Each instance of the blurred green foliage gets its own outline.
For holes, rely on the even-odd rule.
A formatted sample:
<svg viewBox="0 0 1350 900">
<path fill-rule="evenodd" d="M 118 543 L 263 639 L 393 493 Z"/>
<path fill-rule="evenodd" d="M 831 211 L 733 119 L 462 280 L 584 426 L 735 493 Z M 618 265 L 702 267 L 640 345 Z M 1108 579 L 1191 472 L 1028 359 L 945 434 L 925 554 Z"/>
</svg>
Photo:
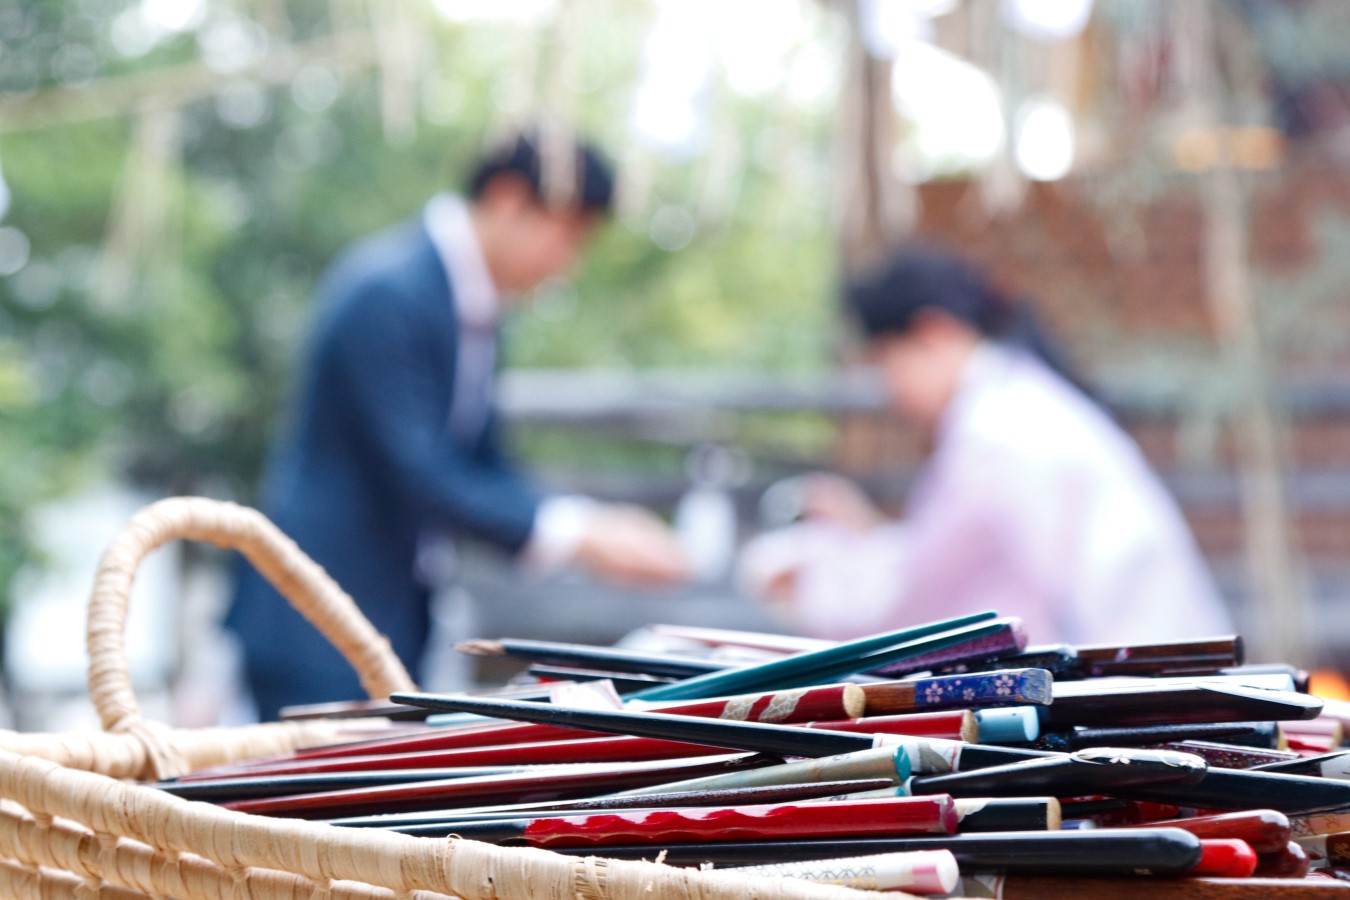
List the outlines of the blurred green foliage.
<svg viewBox="0 0 1350 900">
<path fill-rule="evenodd" d="M 373 39 L 389 7 L 338 0 L 206 3 L 203 20 L 181 31 L 139 37 L 134 26 L 142 4 L 89 0 L 10 0 L 0 8 L 0 105 L 94 90 L 130 73 L 153 81 L 112 100 L 94 116 L 30 127 L 0 118 L 0 168 L 12 199 L 0 219 L 0 334 L 0 599 L 30 549 L 24 541 L 24 515 L 36 505 L 112 476 L 161 494 L 196 492 L 250 499 L 304 339 L 311 291 L 327 262 L 353 239 L 415 214 L 432 192 L 453 184 L 484 136 L 548 82 L 547 62 L 559 47 L 546 28 L 442 21 L 425 2 L 409 2 L 417 35 L 430 43 L 411 84 L 416 128 L 408 135 L 387 128 L 388 75 L 366 60 L 315 58 L 292 79 L 267 84 L 251 69 L 216 65 L 215 93 L 158 108 L 154 98 L 177 87 L 188 67 L 201 67 L 231 37 L 257 60 L 284 60 L 288 50 L 342 31 Z M 828 360 L 833 331 L 829 294 L 832 252 L 826 201 L 827 113 L 710 93 L 717 126 L 735 149 L 731 187 L 709 193 L 705 153 L 669 160 L 635 145 L 628 114 L 650 11 L 644 5 L 596 0 L 590 8 L 572 100 L 584 128 L 646 170 L 645 194 L 599 237 L 584 269 L 571 283 L 551 285 L 507 326 L 512 366 L 720 366 L 794 370 L 816 368 Z"/>
</svg>

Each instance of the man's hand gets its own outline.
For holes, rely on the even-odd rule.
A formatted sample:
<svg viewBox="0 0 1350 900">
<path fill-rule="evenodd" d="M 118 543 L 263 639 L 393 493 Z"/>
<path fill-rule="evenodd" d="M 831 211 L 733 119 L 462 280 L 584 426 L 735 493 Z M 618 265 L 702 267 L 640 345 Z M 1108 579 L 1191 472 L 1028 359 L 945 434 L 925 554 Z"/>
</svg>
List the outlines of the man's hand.
<svg viewBox="0 0 1350 900">
<path fill-rule="evenodd" d="M 600 577 L 623 585 L 643 587 L 671 586 L 686 581 L 690 575 L 689 564 L 673 533 L 658 517 L 641 507 L 614 504 L 601 506 L 593 511 L 585 533 L 576 550 L 575 561 Z"/>
</svg>

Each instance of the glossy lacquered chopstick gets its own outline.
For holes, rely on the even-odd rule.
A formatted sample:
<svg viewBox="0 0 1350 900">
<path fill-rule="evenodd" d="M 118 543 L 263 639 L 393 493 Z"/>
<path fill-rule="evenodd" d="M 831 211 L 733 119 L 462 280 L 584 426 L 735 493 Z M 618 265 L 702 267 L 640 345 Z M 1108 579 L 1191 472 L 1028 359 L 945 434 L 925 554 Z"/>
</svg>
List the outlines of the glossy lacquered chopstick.
<svg viewBox="0 0 1350 900">
<path fill-rule="evenodd" d="M 1061 803 L 1055 797 L 1032 797 L 1023 796 L 1011 798 L 955 798 L 959 820 L 958 829 L 959 833 L 975 833 L 1036 830 L 1059 830 L 1062 823 Z M 855 796 L 860 797 L 880 797 L 894 791 L 894 787 L 882 787 Z"/>
<path fill-rule="evenodd" d="M 1223 838 L 1244 840 L 1257 853 L 1275 852 L 1283 849 L 1293 837 L 1290 819 L 1284 814 L 1274 810 L 1249 810 L 1211 816 L 1169 820 L 1138 825 L 1124 826 L 1133 828 L 1172 827 L 1181 828 L 1206 839 Z"/>
<path fill-rule="evenodd" d="M 1350 750 L 1338 750 L 1327 753 L 1291 760 L 1270 762 L 1254 767 L 1258 771 L 1276 772 L 1287 774 L 1314 775 L 1320 777 L 1344 780 L 1350 780 Z"/>
<path fill-rule="evenodd" d="M 405 812 L 538 800 L 564 800 L 699 777 L 730 773 L 771 763 L 772 757 L 748 754 L 643 763 L 537 767 L 515 774 L 450 779 L 380 787 L 240 800 L 222 804 L 237 811 L 300 818 L 332 818 L 386 812 Z"/>
<path fill-rule="evenodd" d="M 671 807 L 757 805 L 823 799 L 878 799 L 867 795 L 884 787 L 890 787 L 882 796 L 889 799 L 899 796 L 892 779 L 869 779 L 808 782 L 711 790 L 670 791 L 630 796 L 603 795 L 599 797 L 565 801 L 551 801 L 466 807 L 397 814 L 380 814 L 329 819 L 329 824 L 353 827 L 375 827 L 392 828 L 407 825 L 454 822 L 467 820 L 542 815 L 565 815 L 580 811 L 606 811 Z"/>
<path fill-rule="evenodd" d="M 738 667 L 735 663 L 700 658 L 682 657 L 664 653 L 649 653 L 609 647 L 508 638 L 494 640 L 476 639 L 457 643 L 454 649 L 473 656 L 494 656 L 557 665 L 603 670 L 618 673 L 685 678 Z"/>
<path fill-rule="evenodd" d="M 1258 726 L 1247 722 L 1230 723 L 1193 723 L 1178 725 L 1159 725 L 1112 727 L 1073 727 L 1064 729 L 1044 731 L 1028 745 L 1035 749 L 1063 752 L 1097 746 L 1147 746 L 1193 740 L 1225 742 L 1255 734 Z"/>
<path fill-rule="evenodd" d="M 843 683 L 831 685 L 700 700 L 627 704 L 630 711 L 647 710 L 690 716 L 776 724 L 800 723 L 814 720 L 853 719 L 864 715 L 866 697 L 859 685 Z M 467 727 L 429 729 L 420 733 L 379 739 L 348 742 L 301 750 L 285 759 L 311 759 L 386 753 L 403 753 L 554 740 L 575 739 L 609 732 L 592 732 L 544 724 L 495 722 Z M 254 766 L 279 760 L 255 761 Z"/>
<path fill-rule="evenodd" d="M 1089 692 L 1081 691 L 1055 697 L 1042 716 L 1043 722 L 1051 728 L 1078 725 L 1116 727 L 1130 725 L 1170 725 L 1186 723 L 1296 720 L 1315 718 L 1322 709 L 1323 701 L 1306 694 L 1249 688 L 1217 683 L 1174 684 L 1132 684 L 1116 687 L 1102 686 Z"/>
<path fill-rule="evenodd" d="M 1162 828 L 1133 831 L 1042 831 L 899 838 L 860 837 L 847 840 L 701 842 L 669 842 L 656 847 L 636 844 L 606 846 L 605 856 L 624 859 L 652 859 L 659 848 L 666 864 L 696 866 L 709 863 L 722 867 L 936 849 L 951 850 L 963 871 L 996 870 L 1029 874 L 1084 875 L 1182 875 L 1194 868 L 1201 858 L 1201 839 L 1179 829 Z M 564 854 L 578 852 L 568 848 L 556 848 Z"/>
<path fill-rule="evenodd" d="M 724 749 L 684 741 L 602 734 L 596 737 L 481 746 L 468 746 L 449 749 L 334 756 L 275 762 L 238 771 L 238 776 L 258 778 L 365 772 L 375 775 L 385 770 L 450 769 L 444 777 L 455 777 L 454 767 L 482 769 L 486 767 L 657 760 L 724 753 Z M 806 723 L 802 727 L 822 731 L 871 735 L 875 744 L 878 735 L 932 735 L 956 742 L 972 735 L 974 728 L 968 714 L 943 714 L 937 720 L 903 716 Z M 207 780 L 220 780 L 222 774 L 184 776 L 179 783 L 189 784 Z M 236 776 L 232 771 L 224 777 Z"/>
<path fill-rule="evenodd" d="M 977 673 L 862 685 L 867 716 L 885 715 L 943 709 L 1019 705 L 1043 705 L 1051 703 L 1052 677 L 1045 669 L 1003 670 L 996 673 Z"/>
<path fill-rule="evenodd" d="M 959 822 L 950 796 L 838 801 L 826 804 L 794 804 L 746 806 L 668 808 L 509 819 L 497 819 L 400 827 L 402 833 L 420 836 L 441 837 L 452 835 L 490 842 L 552 848 L 616 844 L 662 844 L 685 841 L 724 841 L 889 835 L 952 834 Z"/>
<path fill-rule="evenodd" d="M 997 617 L 995 612 L 982 612 L 871 636 L 814 651 L 799 653 L 786 658 L 697 677 L 639 692 L 635 696 L 640 699 L 690 699 L 835 681 L 841 675 L 852 674 L 956 644 L 1001 629 L 1000 623 L 989 624 Z"/>
<path fill-rule="evenodd" d="M 1114 748 L 1097 748 L 970 771 L 912 777 L 906 784 L 906 791 L 915 794 L 951 794 L 958 797 L 998 797 L 1036 795 L 1068 797 L 1090 794 L 1113 794 L 1142 786 L 1151 787 L 1194 784 L 1205 776 L 1208 768 L 1203 760 L 1195 756 L 1167 751 Z"/>
<path fill-rule="evenodd" d="M 444 711 L 465 712 L 619 734 L 632 734 L 736 749 L 810 757 L 826 756 L 869 748 L 896 741 L 889 735 L 872 735 L 825 731 L 799 727 L 701 718 L 663 713 L 596 710 L 547 704 L 487 700 L 459 696 L 400 693 L 391 697 L 397 701 Z"/>
</svg>

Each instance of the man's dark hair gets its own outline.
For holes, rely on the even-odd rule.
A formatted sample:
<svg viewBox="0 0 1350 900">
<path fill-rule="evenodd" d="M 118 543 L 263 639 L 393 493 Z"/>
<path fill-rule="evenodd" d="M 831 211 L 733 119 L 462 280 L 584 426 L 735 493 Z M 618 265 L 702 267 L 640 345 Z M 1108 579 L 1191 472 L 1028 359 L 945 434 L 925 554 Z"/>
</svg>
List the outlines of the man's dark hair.
<svg viewBox="0 0 1350 900">
<path fill-rule="evenodd" d="M 491 181 L 502 175 L 511 175 L 523 179 L 538 202 L 549 205 L 546 195 L 538 132 L 517 134 L 492 148 L 481 157 L 472 171 L 467 186 L 467 194 L 472 201 L 478 199 Z M 566 157 L 576 161 L 571 184 L 563 183 L 561 192 L 567 199 L 565 206 L 584 212 L 605 214 L 612 210 L 615 188 L 615 172 L 596 146 L 584 140 L 569 138 Z"/>
</svg>

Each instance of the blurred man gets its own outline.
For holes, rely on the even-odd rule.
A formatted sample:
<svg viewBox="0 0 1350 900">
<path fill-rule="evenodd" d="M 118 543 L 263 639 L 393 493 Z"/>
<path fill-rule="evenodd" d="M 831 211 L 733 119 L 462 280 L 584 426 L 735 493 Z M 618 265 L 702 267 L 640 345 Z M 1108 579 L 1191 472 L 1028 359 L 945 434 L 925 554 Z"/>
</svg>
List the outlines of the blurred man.
<svg viewBox="0 0 1350 900">
<path fill-rule="evenodd" d="M 320 287 L 318 318 L 289 429 L 274 452 L 263 486 L 264 511 L 349 592 L 416 678 L 429 628 L 429 586 L 417 570 L 418 543 L 434 530 L 486 539 L 544 570 L 574 563 L 608 579 L 634 585 L 665 585 L 683 578 L 686 566 L 674 538 L 657 518 L 638 508 L 602 505 L 581 497 L 540 497 L 504 458 L 492 396 L 500 309 L 547 279 L 567 272 L 613 202 L 614 173 L 593 147 L 577 142 L 563 158 L 576 163 L 545 176 L 534 138 L 520 135 L 484 156 L 470 178 L 466 197 L 437 194 L 416 219 L 359 243 L 334 264 Z M 362 697 L 351 667 L 252 570 L 243 573 L 226 623 L 243 644 L 247 677 L 263 719 L 272 719 L 282 705 Z"/>
</svg>

